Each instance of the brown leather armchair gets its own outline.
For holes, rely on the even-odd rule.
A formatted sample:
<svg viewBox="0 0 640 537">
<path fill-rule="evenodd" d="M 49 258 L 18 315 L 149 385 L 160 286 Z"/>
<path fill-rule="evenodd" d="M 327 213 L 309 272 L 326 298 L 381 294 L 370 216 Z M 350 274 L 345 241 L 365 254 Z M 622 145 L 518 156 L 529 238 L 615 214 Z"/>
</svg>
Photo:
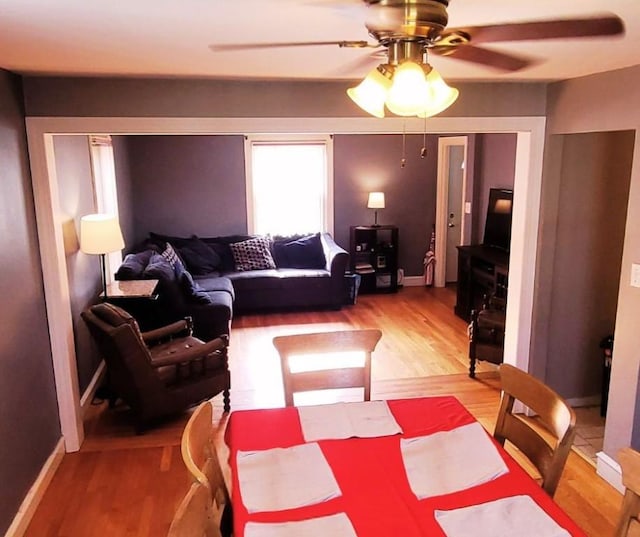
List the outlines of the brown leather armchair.
<svg viewBox="0 0 640 537">
<path fill-rule="evenodd" d="M 494 296 L 485 296 L 481 310 L 471 310 L 471 322 L 469 326 L 469 357 L 470 361 L 469 376 L 475 379 L 475 368 L 477 360 L 487 361 L 494 364 L 501 364 L 503 360 L 506 304 L 506 299 Z"/>
<path fill-rule="evenodd" d="M 89 308 L 81 314 L 106 363 L 110 390 L 128 404 L 134 413 L 137 432 L 141 432 L 157 419 L 182 412 L 187 408 L 222 392 L 225 412 L 230 410 L 230 376 L 227 359 L 228 336 L 222 336 L 206 343 L 191 336 L 191 325 L 189 319 L 147 332 L 141 332 L 135 319 L 123 309 L 108 303 L 100 303 Z"/>
</svg>

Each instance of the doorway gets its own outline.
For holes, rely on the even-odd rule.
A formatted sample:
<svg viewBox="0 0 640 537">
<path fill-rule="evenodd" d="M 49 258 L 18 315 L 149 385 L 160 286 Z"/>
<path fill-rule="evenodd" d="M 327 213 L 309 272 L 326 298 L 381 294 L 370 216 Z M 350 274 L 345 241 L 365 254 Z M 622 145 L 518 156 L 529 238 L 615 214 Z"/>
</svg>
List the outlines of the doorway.
<svg viewBox="0 0 640 537">
<path fill-rule="evenodd" d="M 442 287 L 449 283 L 457 282 L 457 246 L 467 243 L 466 222 L 466 208 L 467 172 L 466 167 L 468 140 L 467 136 L 441 137 L 438 142 L 437 192 L 436 215 L 436 258 L 435 283 L 436 287 Z"/>
<path fill-rule="evenodd" d="M 271 118 L 259 121 L 255 118 L 50 118 L 28 117 L 27 132 L 47 305 L 47 309 L 62 433 L 67 452 L 77 451 L 82 443 L 84 432 L 80 415 L 74 350 L 69 344 L 72 340 L 72 321 L 68 300 L 68 283 L 64 275 L 64 251 L 57 200 L 57 181 L 53 143 L 54 134 L 85 134 L 90 132 L 179 134 L 206 133 L 243 133 L 268 128 L 270 132 L 287 133 L 300 132 L 300 121 L 295 118 Z M 518 132 L 515 185 L 520 197 L 519 209 L 514 212 L 513 227 L 519 239 L 512 244 L 511 258 L 520 270 L 510 275 L 510 309 L 507 313 L 507 334 L 505 338 L 505 361 L 528 370 L 538 223 L 545 121 L 543 117 L 502 117 L 498 118 L 432 118 L 431 123 L 433 133 L 470 132 Z M 349 133 L 356 129 L 363 132 L 372 130 L 370 119 L 312 118 L 305 122 L 305 129 L 317 132 Z M 402 133 L 407 126 L 404 119 L 389 118 L 374 127 L 379 132 Z M 416 124 L 414 132 L 422 133 L 422 121 Z"/>
</svg>

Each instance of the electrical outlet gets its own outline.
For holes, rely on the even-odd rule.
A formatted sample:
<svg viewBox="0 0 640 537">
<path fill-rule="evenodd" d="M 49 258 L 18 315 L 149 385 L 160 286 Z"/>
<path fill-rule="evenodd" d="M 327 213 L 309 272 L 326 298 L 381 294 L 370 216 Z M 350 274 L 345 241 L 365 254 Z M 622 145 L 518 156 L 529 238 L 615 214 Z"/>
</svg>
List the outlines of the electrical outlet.
<svg viewBox="0 0 640 537">
<path fill-rule="evenodd" d="M 634 263 L 632 263 L 631 274 L 631 286 L 634 287 L 640 287 L 640 264 Z"/>
</svg>

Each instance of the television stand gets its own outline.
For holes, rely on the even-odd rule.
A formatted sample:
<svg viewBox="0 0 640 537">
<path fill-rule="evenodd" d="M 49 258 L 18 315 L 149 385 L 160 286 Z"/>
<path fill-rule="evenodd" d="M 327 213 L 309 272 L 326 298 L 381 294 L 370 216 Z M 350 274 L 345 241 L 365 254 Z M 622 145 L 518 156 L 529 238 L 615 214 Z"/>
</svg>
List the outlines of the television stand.
<svg viewBox="0 0 640 537">
<path fill-rule="evenodd" d="M 458 246 L 458 275 L 456 304 L 454 308 L 454 313 L 469 323 L 471 316 L 471 311 L 481 309 L 485 295 L 492 295 L 507 299 L 509 257 L 509 253 L 498 248 L 482 245 L 471 245 L 469 246 Z"/>
</svg>

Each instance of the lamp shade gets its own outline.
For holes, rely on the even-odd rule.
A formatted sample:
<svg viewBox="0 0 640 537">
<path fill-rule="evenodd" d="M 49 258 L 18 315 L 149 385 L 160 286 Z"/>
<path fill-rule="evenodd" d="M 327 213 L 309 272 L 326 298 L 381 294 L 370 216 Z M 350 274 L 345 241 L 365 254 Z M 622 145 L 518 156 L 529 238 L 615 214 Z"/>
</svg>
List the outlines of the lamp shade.
<svg viewBox="0 0 640 537">
<path fill-rule="evenodd" d="M 391 86 L 391 81 L 381 72 L 380 68 L 376 68 L 371 71 L 359 85 L 353 88 L 349 88 L 347 91 L 348 96 L 360 107 L 367 112 L 379 118 L 384 118 L 384 106 L 388 91 Z"/>
<path fill-rule="evenodd" d="M 426 81 L 428 88 L 422 109 L 416 115 L 422 118 L 434 116 L 451 106 L 457 99 L 459 95 L 459 90 L 448 86 L 441 76 L 436 70 L 432 68 L 426 77 Z"/>
<path fill-rule="evenodd" d="M 81 251 L 87 254 L 104 254 L 120 250 L 124 247 L 124 242 L 117 216 L 110 214 L 91 214 L 81 217 L 80 236 L 80 247 Z"/>
<path fill-rule="evenodd" d="M 405 116 L 412 116 L 417 114 L 424 106 L 424 99 L 428 91 L 428 87 L 422 67 L 416 63 L 411 61 L 406 61 L 398 66 L 394 73 L 392 85 L 387 94 L 386 105 L 388 109 L 396 115 Z"/>
<path fill-rule="evenodd" d="M 370 192 L 369 194 L 367 206 L 369 208 L 377 209 L 381 209 L 385 208 L 385 196 L 383 192 Z"/>
</svg>

